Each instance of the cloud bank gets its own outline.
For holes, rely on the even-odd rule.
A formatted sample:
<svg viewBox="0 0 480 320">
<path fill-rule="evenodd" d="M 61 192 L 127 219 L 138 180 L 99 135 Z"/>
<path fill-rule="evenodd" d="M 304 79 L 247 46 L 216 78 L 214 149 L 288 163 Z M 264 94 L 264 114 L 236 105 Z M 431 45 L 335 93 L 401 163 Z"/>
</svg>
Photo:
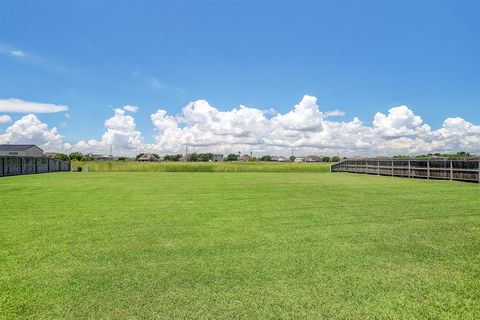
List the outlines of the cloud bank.
<svg viewBox="0 0 480 320">
<path fill-rule="evenodd" d="M 125 111 L 134 113 L 139 109 L 126 106 L 121 109 L 114 109 L 114 115 L 105 121 L 105 133 L 98 139 L 83 140 L 71 144 L 65 142 L 65 138 L 59 135 L 56 128 L 50 129 L 34 115 L 27 115 L 14 123 L 0 137 L 0 143 L 7 141 L 11 143 L 36 143 L 47 150 L 107 153 L 111 144 L 115 154 L 132 155 L 139 152 L 182 153 L 187 145 L 190 151 L 201 152 L 205 151 L 227 153 L 240 151 L 244 153 L 286 155 L 290 154 L 293 149 L 296 154 L 309 154 L 353 156 L 367 156 L 466 151 L 473 153 L 480 153 L 480 127 L 461 118 L 447 118 L 439 129 L 434 129 L 426 123 L 407 106 L 399 106 L 391 108 L 386 112 L 377 112 L 370 123 L 364 123 L 356 117 L 349 121 L 332 121 L 332 117 L 345 115 L 339 110 L 322 112 L 315 96 L 304 96 L 292 110 L 283 114 L 244 106 L 223 111 L 211 105 L 205 99 L 191 102 L 185 106 L 180 114 L 173 115 L 161 108 L 154 112 L 150 117 L 154 130 L 155 143 L 145 144 L 143 135 L 136 127 L 135 119 Z"/>
</svg>

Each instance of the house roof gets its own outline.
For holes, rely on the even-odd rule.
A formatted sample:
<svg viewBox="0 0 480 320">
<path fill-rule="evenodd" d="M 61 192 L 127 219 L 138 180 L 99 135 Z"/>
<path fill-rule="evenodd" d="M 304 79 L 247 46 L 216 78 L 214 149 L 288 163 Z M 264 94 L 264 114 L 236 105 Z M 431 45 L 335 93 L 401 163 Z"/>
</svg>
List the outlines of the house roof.
<svg viewBox="0 0 480 320">
<path fill-rule="evenodd" d="M 35 145 L 19 145 L 7 144 L 4 144 L 0 145 L 0 151 L 25 151 L 33 147 L 35 147 L 39 148 Z"/>
<path fill-rule="evenodd" d="M 152 157 L 157 159 L 157 156 L 153 154 L 149 153 L 145 153 L 145 154 L 138 158 L 141 159 L 148 159 L 152 158 Z"/>
<path fill-rule="evenodd" d="M 191 154 L 184 154 L 186 155 L 182 155 L 182 158 L 181 156 L 180 161 L 187 161 L 191 159 Z"/>
</svg>

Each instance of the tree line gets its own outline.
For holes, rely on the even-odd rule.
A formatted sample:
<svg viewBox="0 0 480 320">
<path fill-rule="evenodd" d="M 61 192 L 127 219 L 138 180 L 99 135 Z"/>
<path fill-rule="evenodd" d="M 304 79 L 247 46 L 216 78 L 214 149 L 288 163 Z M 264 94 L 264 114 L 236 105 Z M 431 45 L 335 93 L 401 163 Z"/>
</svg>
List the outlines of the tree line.
<svg viewBox="0 0 480 320">
<path fill-rule="evenodd" d="M 393 158 L 397 159 L 418 158 L 431 158 L 435 157 L 440 158 L 446 158 L 450 159 L 467 158 L 472 157 L 473 155 L 467 152 L 461 151 L 463 152 L 451 153 L 432 153 L 414 156 L 400 155 L 394 156 Z"/>
<path fill-rule="evenodd" d="M 52 158 L 64 161 L 70 161 L 68 160 L 74 161 L 72 160 L 85 161 L 90 161 L 92 160 L 90 157 L 79 152 L 73 152 L 69 154 L 68 155 L 63 153 L 58 153 Z"/>
</svg>

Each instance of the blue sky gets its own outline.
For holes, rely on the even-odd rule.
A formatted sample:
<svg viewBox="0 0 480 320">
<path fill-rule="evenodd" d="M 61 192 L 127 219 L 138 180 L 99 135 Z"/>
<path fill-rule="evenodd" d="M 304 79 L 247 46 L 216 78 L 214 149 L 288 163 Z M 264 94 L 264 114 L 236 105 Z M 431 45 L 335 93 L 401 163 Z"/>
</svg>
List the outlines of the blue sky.
<svg viewBox="0 0 480 320">
<path fill-rule="evenodd" d="M 190 101 L 204 99 L 220 110 L 229 110 L 240 105 L 263 109 L 273 108 L 285 114 L 306 95 L 315 96 L 322 111 L 337 109 L 344 111 L 346 115 L 337 119 L 348 121 L 356 116 L 366 123 L 372 121 L 376 112 L 387 113 L 391 107 L 405 104 L 433 128 L 439 128 L 447 117 L 460 117 L 474 123 L 480 123 L 480 18 L 480 0 L 450 1 L 198 1 L 14 1 L 0 0 L 0 99 L 16 98 L 28 101 L 66 105 L 72 118 L 67 119 L 63 113 L 42 114 L 38 117 L 50 127 L 56 126 L 67 141 L 97 138 L 105 131 L 104 121 L 112 115 L 112 108 L 129 104 L 139 106 L 141 110 L 135 116 L 137 129 L 144 133 L 146 142 L 153 143 L 151 114 L 160 108 L 175 116 Z M 23 114 L 9 113 L 14 122 Z M 12 123 L 0 124 L 0 132 L 6 129 Z"/>
</svg>

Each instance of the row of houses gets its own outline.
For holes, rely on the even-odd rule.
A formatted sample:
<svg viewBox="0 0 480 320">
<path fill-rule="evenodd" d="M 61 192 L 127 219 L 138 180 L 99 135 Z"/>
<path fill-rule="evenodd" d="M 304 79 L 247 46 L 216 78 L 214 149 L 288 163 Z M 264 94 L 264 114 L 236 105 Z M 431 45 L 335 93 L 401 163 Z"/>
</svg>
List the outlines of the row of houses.
<svg viewBox="0 0 480 320">
<path fill-rule="evenodd" d="M 42 149 L 34 145 L 1 145 L 0 156 L 37 157 L 42 157 L 55 158 L 57 153 L 48 152 L 44 153 Z M 272 156 L 269 161 L 278 162 L 322 162 L 322 156 L 309 155 L 307 156 L 293 157 L 295 158 L 280 156 Z M 137 159 L 139 161 L 144 161 L 153 162 L 164 161 L 166 157 L 151 153 L 146 153 Z M 92 160 L 97 160 L 111 161 L 119 159 L 111 155 L 89 153 L 85 155 Z M 188 153 L 181 156 L 177 161 L 185 162 L 193 161 L 193 154 Z M 241 155 L 240 152 L 236 161 L 245 162 L 252 160 L 252 156 L 247 154 Z M 213 154 L 211 160 L 214 162 L 222 162 L 226 160 L 223 154 Z"/>
<path fill-rule="evenodd" d="M 137 161 L 144 162 L 154 162 L 165 161 L 165 157 L 164 156 L 160 156 L 152 153 L 145 153 L 137 159 Z M 223 154 L 213 154 L 212 162 L 221 162 L 225 161 L 224 156 Z M 192 161 L 192 154 L 185 154 L 178 160 L 182 162 L 187 162 Z"/>
<path fill-rule="evenodd" d="M 151 153 L 146 153 L 137 159 L 137 161 L 148 162 L 153 162 L 164 161 L 165 157 L 161 156 Z M 294 157 L 293 162 L 301 163 L 302 162 L 322 162 L 322 156 L 308 155 L 310 156 Z M 292 162 L 292 159 L 290 157 L 278 156 L 272 156 L 270 161 L 275 162 Z M 213 157 L 211 161 L 216 162 L 222 162 L 226 160 L 223 154 L 213 154 Z M 239 155 L 237 161 L 242 162 L 247 162 L 251 160 L 253 156 L 244 154 L 246 155 Z M 185 154 L 178 160 L 182 162 L 187 162 L 192 161 L 192 154 Z"/>
</svg>

